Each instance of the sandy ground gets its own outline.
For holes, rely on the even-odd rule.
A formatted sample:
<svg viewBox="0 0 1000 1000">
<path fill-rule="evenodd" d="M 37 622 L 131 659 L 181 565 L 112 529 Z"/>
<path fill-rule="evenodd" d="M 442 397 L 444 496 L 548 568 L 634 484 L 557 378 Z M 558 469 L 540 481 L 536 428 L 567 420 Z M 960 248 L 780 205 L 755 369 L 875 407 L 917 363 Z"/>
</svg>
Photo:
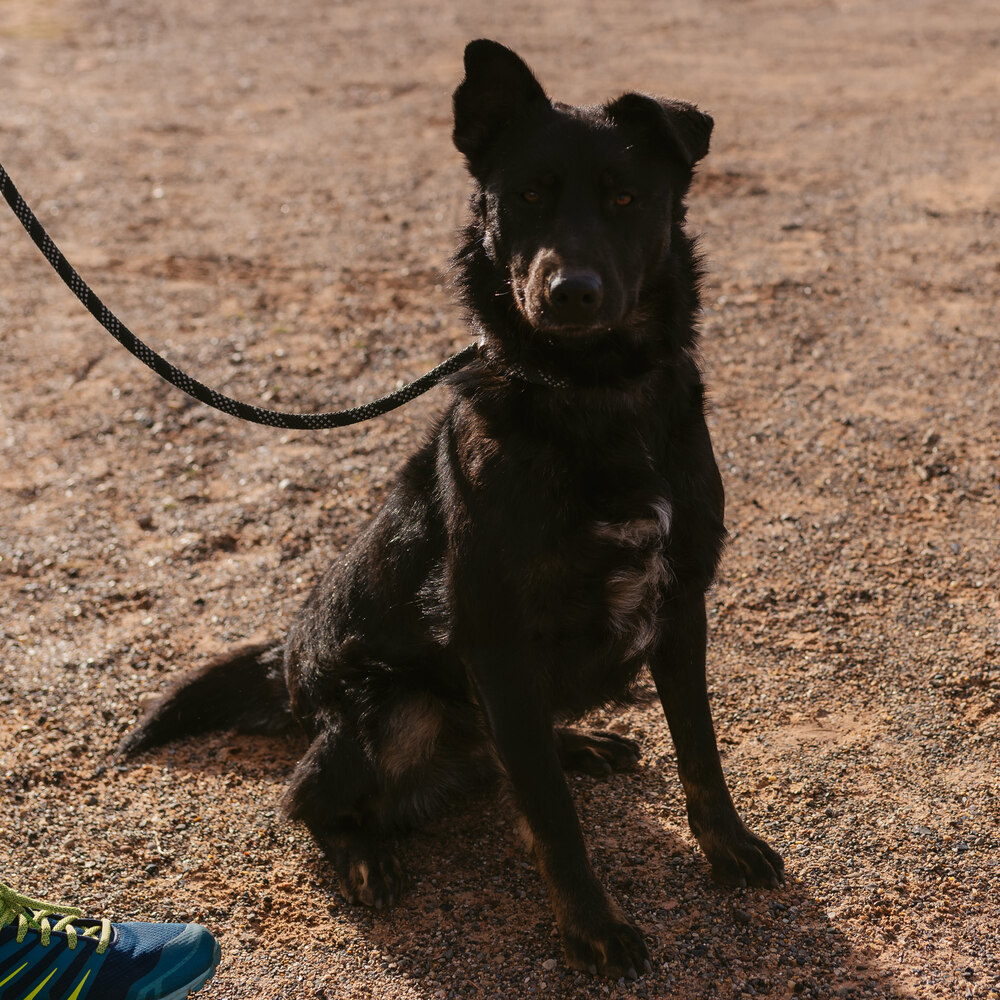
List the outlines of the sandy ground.
<svg viewBox="0 0 1000 1000">
<path fill-rule="evenodd" d="M 524 54 L 556 97 L 585 104 L 634 88 L 693 100 L 716 116 L 713 149 L 691 193 L 691 218 L 710 261 L 703 340 L 734 539 L 711 603 L 713 703 L 731 785 L 748 822 L 787 857 L 788 885 L 777 892 L 717 890 L 686 827 L 667 728 L 654 702 L 605 719 L 643 744 L 642 769 L 604 782 L 574 777 L 573 789 L 600 875 L 649 936 L 655 969 L 638 983 L 596 982 L 565 969 L 545 892 L 498 806 L 481 800 L 407 842 L 410 894 L 388 917 L 348 909 L 304 830 L 281 819 L 275 804 L 302 744 L 221 734 L 109 767 L 109 755 L 148 692 L 231 641 L 280 631 L 325 560 L 361 526 L 444 397 L 442 389 L 371 425 L 313 435 L 254 428 L 206 410 L 160 383 L 107 337 L 60 284 L 5 207 L 0 213 L 0 861 L 4 881 L 122 918 L 200 918 L 222 939 L 224 960 L 206 998 L 672 997 L 1000 997 L 1000 631 L 998 625 L 1000 182 L 1000 9 L 995 2 L 743 0 L 535 3 L 271 0 L 0 0 L 0 160 L 74 263 L 127 323 L 176 362 L 239 397 L 292 409 L 350 406 L 417 375 L 470 341 L 448 285 L 447 261 L 469 187 L 450 141 L 450 98 L 469 37 L 497 36 Z"/>
</svg>

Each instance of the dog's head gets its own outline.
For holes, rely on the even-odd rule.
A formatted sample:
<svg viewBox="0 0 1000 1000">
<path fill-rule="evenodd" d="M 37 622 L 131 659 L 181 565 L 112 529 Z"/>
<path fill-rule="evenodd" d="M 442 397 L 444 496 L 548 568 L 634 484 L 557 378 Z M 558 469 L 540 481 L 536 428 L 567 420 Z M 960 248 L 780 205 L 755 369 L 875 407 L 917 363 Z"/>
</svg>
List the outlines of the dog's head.
<svg viewBox="0 0 1000 1000">
<path fill-rule="evenodd" d="M 683 216 L 683 201 L 695 163 L 707 153 L 713 120 L 690 104 L 630 93 L 597 107 L 574 107 L 551 102 L 526 64 L 512 50 L 489 40 L 476 40 L 465 49 L 465 77 L 454 94 L 454 140 L 477 184 L 476 205 L 478 237 L 494 271 L 507 283 L 516 309 L 532 329 L 556 337 L 627 326 L 640 307 L 644 288 L 664 264 Z"/>
</svg>

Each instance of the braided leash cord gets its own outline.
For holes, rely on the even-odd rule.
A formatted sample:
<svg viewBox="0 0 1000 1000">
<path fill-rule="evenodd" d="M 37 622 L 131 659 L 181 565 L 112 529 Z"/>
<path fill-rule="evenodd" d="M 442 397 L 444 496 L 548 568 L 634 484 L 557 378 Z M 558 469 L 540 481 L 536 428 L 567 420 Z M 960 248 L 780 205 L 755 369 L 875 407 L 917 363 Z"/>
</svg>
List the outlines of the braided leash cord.
<svg viewBox="0 0 1000 1000">
<path fill-rule="evenodd" d="M 168 362 L 135 336 L 104 304 L 69 263 L 42 227 L 0 163 L 0 191 L 35 244 L 68 287 L 101 325 L 127 350 L 165 380 L 197 400 L 232 416 L 255 423 L 289 429 L 317 430 L 349 425 L 379 416 L 408 402 L 430 389 L 447 376 L 465 366 L 478 355 L 478 345 L 472 344 L 411 383 L 383 397 L 358 406 L 340 411 L 312 414 L 282 412 L 244 403 L 206 386 Z"/>
</svg>

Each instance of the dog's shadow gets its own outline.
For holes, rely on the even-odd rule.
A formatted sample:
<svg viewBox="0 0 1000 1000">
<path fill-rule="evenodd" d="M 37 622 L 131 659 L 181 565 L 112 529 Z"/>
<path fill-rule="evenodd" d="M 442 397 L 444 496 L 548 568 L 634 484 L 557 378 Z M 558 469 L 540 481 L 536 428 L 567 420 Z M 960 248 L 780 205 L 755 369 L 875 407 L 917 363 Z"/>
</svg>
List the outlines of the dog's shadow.
<svg viewBox="0 0 1000 1000">
<path fill-rule="evenodd" d="M 687 831 L 684 800 L 673 757 L 645 760 L 636 772 L 615 774 L 603 780 L 575 774 L 569 780 L 597 877 L 644 932 L 654 968 L 636 983 L 611 984 L 567 968 L 544 883 L 518 836 L 511 809 L 499 796 L 485 794 L 402 841 L 402 858 L 409 875 L 406 895 L 388 914 L 341 904 L 336 914 L 352 923 L 359 937 L 378 949 L 386 978 L 433 996 L 443 989 L 450 995 L 522 997 L 544 992 L 563 997 L 607 995 L 608 989 L 628 995 L 688 1000 L 747 995 L 900 998 L 904 995 L 879 968 L 876 956 L 854 946 L 830 920 L 823 905 L 792 872 L 779 890 L 724 888 L 712 883 L 707 863 Z M 312 860 L 323 867 L 333 892 L 336 878 L 316 853 Z"/>
<path fill-rule="evenodd" d="M 684 800 L 672 755 L 645 758 L 636 771 L 599 779 L 573 774 L 568 778 L 597 877 L 644 932 L 654 968 L 635 983 L 611 984 L 567 968 L 544 883 L 519 838 L 511 806 L 490 790 L 400 840 L 401 858 L 408 874 L 404 896 L 391 911 L 377 912 L 342 901 L 333 869 L 307 835 L 295 839 L 303 852 L 293 865 L 306 871 L 309 883 L 329 890 L 326 908 L 333 920 L 379 955 L 367 961 L 381 966 L 388 992 L 517 997 L 545 992 L 562 997 L 605 996 L 611 993 L 685 1000 L 752 995 L 893 998 L 905 996 L 879 967 L 876 955 L 852 944 L 790 865 L 786 886 L 776 890 L 722 888 L 711 882 L 707 864 L 686 829 Z M 152 752 L 153 758 L 169 753 L 171 770 L 272 779 L 278 788 L 306 748 L 304 739 L 238 736 L 220 739 L 220 747 L 184 745 Z M 345 944 L 315 944 L 330 951 L 333 963 Z"/>
</svg>

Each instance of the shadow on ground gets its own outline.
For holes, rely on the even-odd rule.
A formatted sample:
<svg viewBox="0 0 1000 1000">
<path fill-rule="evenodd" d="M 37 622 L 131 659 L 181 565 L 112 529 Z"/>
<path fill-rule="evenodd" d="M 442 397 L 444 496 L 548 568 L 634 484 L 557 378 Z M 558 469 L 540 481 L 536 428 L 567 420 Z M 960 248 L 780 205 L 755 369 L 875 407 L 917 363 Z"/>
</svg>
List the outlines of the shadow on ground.
<svg viewBox="0 0 1000 1000">
<path fill-rule="evenodd" d="M 509 809 L 488 793 L 401 840 L 401 856 L 409 876 L 404 897 L 391 912 L 381 913 L 347 905 L 340 897 L 333 869 L 304 834 L 281 862 L 310 885 L 313 902 L 349 933 L 334 933 L 316 947 L 328 952 L 331 966 L 360 944 L 366 964 L 380 968 L 387 989 L 418 995 L 472 997 L 549 995 L 708 998 L 733 996 L 899 998 L 909 995 L 881 970 L 874 954 L 853 944 L 829 917 L 825 906 L 791 868 L 787 884 L 779 890 L 727 889 L 711 882 L 707 865 L 685 829 L 683 798 L 670 761 L 659 760 L 603 781 L 573 774 L 570 780 L 599 878 L 645 932 L 654 970 L 635 983 L 610 983 L 566 969 L 552 913 L 541 878 L 517 839 Z M 237 775 L 249 785 L 264 779 L 285 780 L 305 742 L 253 737 L 212 738 L 200 749 L 189 744 L 153 753 L 146 759 L 175 773 L 190 769 L 217 779 Z M 281 886 L 264 897 L 276 915 L 296 905 L 280 898 Z M 233 809 L 242 811 L 253 807 L 234 796 Z M 295 894 L 297 886 L 285 882 L 284 890 Z"/>
</svg>

